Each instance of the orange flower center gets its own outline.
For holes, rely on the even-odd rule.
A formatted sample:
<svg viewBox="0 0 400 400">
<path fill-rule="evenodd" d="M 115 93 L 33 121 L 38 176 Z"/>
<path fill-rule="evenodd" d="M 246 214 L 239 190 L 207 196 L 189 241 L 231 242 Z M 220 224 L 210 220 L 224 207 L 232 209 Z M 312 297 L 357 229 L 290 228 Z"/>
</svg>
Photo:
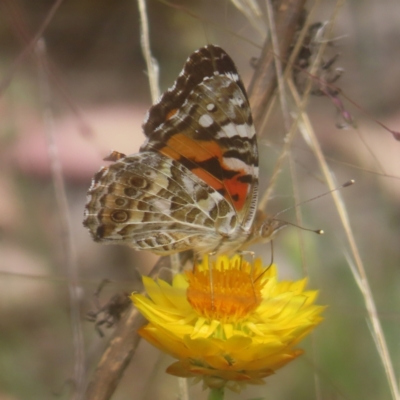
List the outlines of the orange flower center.
<svg viewBox="0 0 400 400">
<path fill-rule="evenodd" d="M 213 265 L 210 269 L 205 269 L 201 270 L 196 266 L 193 271 L 186 271 L 189 284 L 187 291 L 187 299 L 195 311 L 200 315 L 208 319 L 214 319 L 224 323 L 238 322 L 244 319 L 253 311 L 258 307 L 261 302 L 261 290 L 265 283 L 261 283 L 262 279 L 254 279 L 254 272 L 249 264 L 245 262 L 241 262 L 234 266 L 224 266 L 217 268 Z"/>
</svg>

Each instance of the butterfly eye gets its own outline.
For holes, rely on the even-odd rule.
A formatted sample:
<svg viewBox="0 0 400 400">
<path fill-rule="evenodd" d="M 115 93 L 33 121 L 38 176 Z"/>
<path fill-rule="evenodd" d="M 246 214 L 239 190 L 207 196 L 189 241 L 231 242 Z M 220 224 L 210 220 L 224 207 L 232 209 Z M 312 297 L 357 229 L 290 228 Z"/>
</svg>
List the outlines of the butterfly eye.
<svg viewBox="0 0 400 400">
<path fill-rule="evenodd" d="M 287 224 L 286 222 L 275 219 L 268 218 L 262 225 L 260 229 L 260 236 L 264 239 L 272 238 L 280 229 L 288 225 Z"/>
<path fill-rule="evenodd" d="M 260 236 L 263 238 L 267 238 L 272 234 L 273 230 L 272 225 L 273 221 L 268 219 L 262 225 L 260 231 Z"/>
</svg>

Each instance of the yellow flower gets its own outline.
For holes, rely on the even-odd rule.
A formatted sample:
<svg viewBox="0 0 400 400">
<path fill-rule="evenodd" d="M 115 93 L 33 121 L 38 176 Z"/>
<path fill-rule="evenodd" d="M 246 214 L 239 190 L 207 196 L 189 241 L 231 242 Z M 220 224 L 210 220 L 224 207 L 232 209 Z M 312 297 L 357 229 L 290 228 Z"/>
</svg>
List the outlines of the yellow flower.
<svg viewBox="0 0 400 400">
<path fill-rule="evenodd" d="M 139 330 L 140 335 L 155 346 L 178 360 L 167 368 L 167 373 L 182 377 L 195 377 L 211 388 L 221 388 L 225 386 L 238 392 L 245 384 L 264 384 L 263 378 L 273 374 L 275 370 L 302 354 L 302 350 L 294 349 L 295 345 L 317 325 L 322 321 L 321 313 L 325 307 L 314 305 L 318 291 L 304 291 L 306 279 L 294 282 L 286 281 L 278 282 L 276 266 L 263 267 L 261 260 L 257 259 L 251 264 L 237 255 L 231 258 L 224 256 L 218 256 L 216 262 L 210 263 L 207 257 L 191 271 L 178 274 L 174 277 L 172 285 L 161 280 L 155 281 L 147 277 L 142 277 L 149 299 L 140 294 L 132 294 L 131 299 L 142 314 L 148 319 L 149 323 Z"/>
</svg>

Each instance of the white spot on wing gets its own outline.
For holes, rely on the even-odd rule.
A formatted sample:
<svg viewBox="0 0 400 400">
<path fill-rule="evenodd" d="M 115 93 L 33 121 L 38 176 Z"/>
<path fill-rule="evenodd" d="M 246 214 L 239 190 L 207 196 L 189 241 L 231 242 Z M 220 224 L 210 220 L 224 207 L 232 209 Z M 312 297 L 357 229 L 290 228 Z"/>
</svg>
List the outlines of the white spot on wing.
<svg viewBox="0 0 400 400">
<path fill-rule="evenodd" d="M 226 124 L 228 125 L 223 126 L 222 131 L 219 131 L 217 135 L 217 138 L 222 138 L 227 136 L 231 138 L 237 135 L 236 127 L 238 126 L 232 123 Z"/>
<path fill-rule="evenodd" d="M 246 173 L 247 174 L 253 174 L 254 172 L 254 167 L 251 165 L 249 165 L 242 161 L 236 158 L 230 157 L 229 158 L 225 157 L 223 158 L 224 166 L 230 167 L 229 168 L 229 169 L 237 171 L 242 171 Z"/>
<path fill-rule="evenodd" d="M 239 78 L 238 74 L 231 72 L 225 72 L 225 75 L 232 80 L 236 82 L 240 81 L 239 80 Z"/>
<path fill-rule="evenodd" d="M 238 125 L 231 122 L 231 123 L 228 124 L 222 127 L 222 130 L 218 132 L 216 137 L 219 138 L 239 136 L 245 138 L 251 138 L 255 135 L 255 130 L 253 125 L 244 124 Z"/>
<path fill-rule="evenodd" d="M 237 106 L 241 107 L 244 103 L 244 99 L 240 96 L 235 96 L 234 98 L 229 101 L 236 106 Z"/>
<path fill-rule="evenodd" d="M 162 199 L 154 200 L 152 205 L 162 213 L 169 212 L 170 208 L 170 202 L 167 200 Z"/>
<path fill-rule="evenodd" d="M 181 177 L 184 188 L 187 193 L 192 194 L 194 191 L 194 186 L 195 182 L 191 179 L 190 178 L 190 177 L 186 175 L 182 175 L 182 177 Z"/>
<path fill-rule="evenodd" d="M 207 114 L 203 114 L 199 119 L 199 123 L 202 127 L 206 128 L 212 125 L 214 121 L 212 117 L 211 116 Z"/>
<path fill-rule="evenodd" d="M 251 131 L 251 127 L 250 126 L 246 124 L 241 124 L 243 125 L 235 125 L 237 134 L 241 137 L 252 137 L 253 135 Z"/>
<path fill-rule="evenodd" d="M 215 104 L 211 103 L 209 105 L 208 103 L 206 107 L 208 111 L 212 111 L 215 110 L 215 106 L 216 108 Z"/>
</svg>

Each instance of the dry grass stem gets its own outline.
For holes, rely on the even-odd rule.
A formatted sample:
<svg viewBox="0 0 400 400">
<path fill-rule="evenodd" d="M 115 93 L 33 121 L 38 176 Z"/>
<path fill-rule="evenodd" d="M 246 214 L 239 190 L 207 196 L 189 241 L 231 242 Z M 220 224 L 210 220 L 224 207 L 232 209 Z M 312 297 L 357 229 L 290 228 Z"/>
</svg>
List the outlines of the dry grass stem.
<svg viewBox="0 0 400 400">
<path fill-rule="evenodd" d="M 267 33 L 267 27 L 265 21 L 264 16 L 256 0 L 231 0 L 232 4 L 246 17 L 248 21 L 264 40 Z"/>
<path fill-rule="evenodd" d="M 52 107 L 52 97 L 46 70 L 46 47 L 43 39 L 39 39 L 35 49 L 35 54 L 38 62 L 39 82 L 43 105 L 43 116 L 48 154 L 50 162 L 51 173 L 54 189 L 60 225 L 60 231 L 58 237 L 60 238 L 63 251 L 62 257 L 58 260 L 64 269 L 67 279 L 70 307 L 70 315 L 72 327 L 72 334 L 74 345 L 74 362 L 73 385 L 73 393 L 71 398 L 76 400 L 83 399 L 85 380 L 85 355 L 82 325 L 80 314 L 79 297 L 78 266 L 75 245 L 72 233 L 72 227 L 61 163 L 55 139 L 54 117 Z"/>
<path fill-rule="evenodd" d="M 374 334 L 378 348 L 377 348 L 384 366 L 393 399 L 400 400 L 397 382 L 384 335 L 370 287 L 363 262 L 356 243 L 343 199 L 339 191 L 334 191 L 332 196 L 346 235 L 356 267 L 356 269 L 351 268 L 351 272 L 357 271 L 357 277 L 356 281 L 360 287 Z M 312 128 L 311 123 L 305 113 L 301 113 L 303 122 L 300 126 L 304 127 L 301 132 L 307 136 L 307 141 L 311 146 L 319 164 L 328 186 L 331 190 L 337 186 L 334 176 L 329 167 L 325 159 L 317 138 Z M 301 105 L 300 99 L 297 95 L 296 89 L 292 85 L 292 93 L 295 99 L 297 99 L 299 106 Z"/>
<path fill-rule="evenodd" d="M 159 66 L 157 61 L 152 55 L 150 47 L 149 28 L 148 18 L 146 4 L 146 0 L 137 0 L 140 16 L 141 26 L 140 24 L 141 32 L 141 43 L 143 55 L 145 59 L 147 68 L 148 77 L 150 88 L 151 96 L 153 103 L 160 97 L 159 78 Z"/>
<path fill-rule="evenodd" d="M 146 4 L 146 0 L 138 0 L 141 22 L 141 42 L 143 54 L 146 61 L 150 90 L 153 103 L 160 97 L 159 78 L 159 67 L 157 62 L 152 55 L 150 45 L 149 28 Z M 187 379 L 178 378 L 179 396 L 179 400 L 188 400 L 188 384 Z M 176 254 L 170 256 L 171 269 L 176 273 L 181 268 L 179 256 L 180 255 Z"/>
<path fill-rule="evenodd" d="M 38 41 L 42 36 L 48 26 L 52 20 L 58 9 L 60 7 L 64 0 L 56 0 L 52 7 L 50 9 L 43 22 L 34 36 L 27 46 L 25 46 L 23 50 L 13 62 L 8 70 L 4 75 L 0 83 L 0 96 L 4 92 L 11 82 L 14 75 L 18 68 L 26 59 L 32 52 L 35 48 Z"/>
</svg>

